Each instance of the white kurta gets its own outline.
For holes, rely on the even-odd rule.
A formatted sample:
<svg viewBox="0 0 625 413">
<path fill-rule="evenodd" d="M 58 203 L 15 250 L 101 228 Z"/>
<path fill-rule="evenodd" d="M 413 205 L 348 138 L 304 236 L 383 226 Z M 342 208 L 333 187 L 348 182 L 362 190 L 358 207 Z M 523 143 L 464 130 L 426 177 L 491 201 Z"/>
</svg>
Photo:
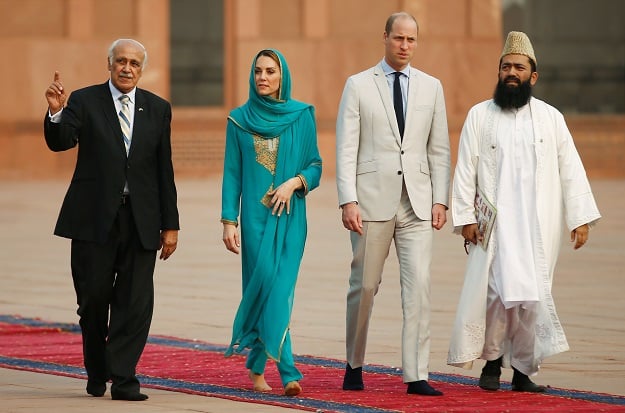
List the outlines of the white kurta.
<svg viewBox="0 0 625 413">
<path fill-rule="evenodd" d="M 527 306 L 539 301 L 537 274 L 535 266 L 534 251 L 536 234 L 535 181 L 536 159 L 534 151 L 534 135 L 529 104 L 517 110 L 501 111 L 498 116 L 495 134 L 498 161 L 497 180 L 498 195 L 495 204 L 498 211 L 497 223 L 494 228 L 498 242 L 491 269 L 495 290 L 506 308 L 522 305 Z"/>
<path fill-rule="evenodd" d="M 566 227 L 570 231 L 584 224 L 594 225 L 600 217 L 584 168 L 562 114 L 555 108 L 536 98 L 531 98 L 529 105 L 533 136 L 532 144 L 535 157 L 533 208 L 535 212 L 534 227 L 529 232 L 535 243 L 531 249 L 538 287 L 537 319 L 535 329 L 536 336 L 533 365 L 523 369 L 529 372 L 536 372 L 543 358 L 568 350 L 568 344 L 556 312 L 551 292 L 552 280 L 562 236 Z M 454 177 L 452 199 L 452 217 L 455 233 L 461 233 L 463 225 L 475 223 L 474 199 L 478 185 L 490 201 L 499 207 L 496 225 L 507 215 L 503 210 L 506 204 L 499 204 L 498 199 L 501 189 L 498 184 L 501 156 L 498 139 L 498 127 L 503 111 L 490 99 L 475 106 L 469 112 L 461 133 L 457 163 Z M 474 360 L 481 357 L 484 346 L 486 308 L 489 274 L 501 243 L 500 235 L 495 227 L 487 250 L 471 245 L 466 268 L 464 283 L 459 302 L 448 354 L 448 364 L 471 369 Z"/>
</svg>

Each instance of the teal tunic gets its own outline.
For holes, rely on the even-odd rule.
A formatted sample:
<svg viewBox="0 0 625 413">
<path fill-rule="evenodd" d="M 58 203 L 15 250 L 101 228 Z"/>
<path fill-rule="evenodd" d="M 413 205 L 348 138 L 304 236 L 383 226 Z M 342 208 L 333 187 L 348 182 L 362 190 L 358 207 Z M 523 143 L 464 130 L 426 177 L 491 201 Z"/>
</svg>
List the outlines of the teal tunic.
<svg viewBox="0 0 625 413">
<path fill-rule="evenodd" d="M 319 185 L 322 163 L 318 150 L 313 106 L 290 99 L 290 76 L 284 58 L 278 53 L 281 59 L 282 85 L 279 100 L 258 96 L 253 83 L 254 59 L 250 81 L 250 100 L 243 106 L 232 111 L 228 119 L 222 190 L 222 222 L 240 222 L 243 295 L 234 321 L 232 341 L 226 352 L 227 356 L 262 344 L 267 357 L 280 362 L 288 333 L 296 282 L 306 240 L 307 228 L 305 195 Z M 296 191 L 290 199 L 290 214 L 273 215 L 268 192 L 297 175 L 304 181 L 304 188 Z"/>
</svg>

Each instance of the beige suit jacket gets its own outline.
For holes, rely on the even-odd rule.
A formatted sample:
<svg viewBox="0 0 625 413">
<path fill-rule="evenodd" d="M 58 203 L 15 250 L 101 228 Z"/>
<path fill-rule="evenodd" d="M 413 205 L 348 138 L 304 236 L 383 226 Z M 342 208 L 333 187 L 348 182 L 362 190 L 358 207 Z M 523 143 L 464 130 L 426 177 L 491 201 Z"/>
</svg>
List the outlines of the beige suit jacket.
<svg viewBox="0 0 625 413">
<path fill-rule="evenodd" d="M 411 67 L 408 90 L 405 127 L 403 141 L 400 137 L 389 87 L 381 64 L 348 78 L 340 103 L 336 129 L 336 175 L 339 206 L 354 201 L 359 203 L 362 219 L 366 221 L 388 221 L 396 214 L 404 181 L 414 211 L 421 220 L 432 220 L 431 212 L 433 204 L 438 203 L 448 206 L 450 177 L 450 149 L 443 89 L 439 80 Z"/>
</svg>

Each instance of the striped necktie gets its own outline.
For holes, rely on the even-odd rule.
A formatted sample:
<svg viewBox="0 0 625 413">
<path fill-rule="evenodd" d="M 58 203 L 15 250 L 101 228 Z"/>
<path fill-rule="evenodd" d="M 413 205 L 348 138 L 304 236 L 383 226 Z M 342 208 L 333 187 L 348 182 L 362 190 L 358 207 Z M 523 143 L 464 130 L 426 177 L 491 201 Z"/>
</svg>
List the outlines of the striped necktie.
<svg viewBox="0 0 625 413">
<path fill-rule="evenodd" d="M 130 113 L 129 102 L 130 104 L 130 97 L 124 94 L 119 97 L 119 99 L 122 105 L 120 112 L 118 114 L 124 142 L 127 155 L 130 148 L 132 136 L 131 136 Z"/>
</svg>

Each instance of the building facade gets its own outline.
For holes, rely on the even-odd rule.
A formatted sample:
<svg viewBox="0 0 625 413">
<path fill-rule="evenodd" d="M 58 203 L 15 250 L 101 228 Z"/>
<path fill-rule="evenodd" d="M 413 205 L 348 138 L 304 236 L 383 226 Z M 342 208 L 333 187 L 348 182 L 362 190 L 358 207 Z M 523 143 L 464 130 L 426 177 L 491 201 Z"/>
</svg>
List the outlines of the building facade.
<svg viewBox="0 0 625 413">
<path fill-rule="evenodd" d="M 560 88 L 553 80 L 563 76 L 551 51 L 559 38 L 530 17 L 535 13 L 556 13 L 535 0 L 248 0 L 16 0 L 0 0 L 0 13 L 11 17 L 0 28 L 0 42 L 7 58 L 21 64 L 0 66 L 5 83 L 5 97 L 0 104 L 0 179 L 64 177 L 73 171 L 75 151 L 58 154 L 49 153 L 43 140 L 42 123 L 46 108 L 44 93 L 57 69 L 68 91 L 108 80 L 106 56 L 108 45 L 117 38 L 131 37 L 141 41 L 148 49 L 149 61 L 139 85 L 171 100 L 173 105 L 172 142 L 177 176 L 203 176 L 221 172 L 226 118 L 230 110 L 247 100 L 249 71 L 253 55 L 262 48 L 277 48 L 285 54 L 293 74 L 293 97 L 315 105 L 325 176 L 331 176 L 334 171 L 334 128 L 339 100 L 345 80 L 350 75 L 375 65 L 383 56 L 383 32 L 386 18 L 395 11 L 406 10 L 419 20 L 419 39 L 413 65 L 441 80 L 444 87 L 454 159 L 460 129 L 469 107 L 491 96 L 496 81 L 498 60 L 506 30 L 526 29 L 535 44 L 540 70 L 544 61 L 546 70 L 546 93 Z M 591 177 L 625 176 L 625 115 L 616 98 L 600 111 L 581 112 L 568 106 L 570 94 L 554 98 L 563 105 L 577 145 Z M 617 93 L 622 84 L 618 71 L 625 77 L 625 65 L 615 57 L 607 76 L 617 80 L 609 89 Z M 599 96 L 604 85 L 593 88 L 592 81 L 584 87 Z M 534 40 L 532 31 L 543 27 Z M 624 8 L 607 10 L 613 15 Z"/>
</svg>

